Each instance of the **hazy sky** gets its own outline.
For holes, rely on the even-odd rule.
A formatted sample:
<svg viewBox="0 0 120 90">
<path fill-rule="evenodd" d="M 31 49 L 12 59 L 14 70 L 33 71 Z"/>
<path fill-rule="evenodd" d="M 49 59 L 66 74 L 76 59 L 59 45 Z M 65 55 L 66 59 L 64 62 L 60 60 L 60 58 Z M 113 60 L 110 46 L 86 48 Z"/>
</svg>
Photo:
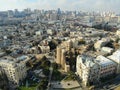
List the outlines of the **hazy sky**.
<svg viewBox="0 0 120 90">
<path fill-rule="evenodd" d="M 63 10 L 77 10 L 81 11 L 79 10 L 85 11 L 83 10 L 90 11 L 111 11 L 120 12 L 120 0 L 0 0 L 0 11 L 3 10 L 7 10 L 14 9 L 16 8 L 21 10 L 25 8 L 40 9 L 54 9 L 61 8 Z"/>
</svg>

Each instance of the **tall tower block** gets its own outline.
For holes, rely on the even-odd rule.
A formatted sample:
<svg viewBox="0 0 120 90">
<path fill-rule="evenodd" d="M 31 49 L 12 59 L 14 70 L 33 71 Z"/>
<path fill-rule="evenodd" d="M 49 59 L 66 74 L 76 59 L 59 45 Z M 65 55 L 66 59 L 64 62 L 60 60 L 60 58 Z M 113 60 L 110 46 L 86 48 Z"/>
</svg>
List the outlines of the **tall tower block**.
<svg viewBox="0 0 120 90">
<path fill-rule="evenodd" d="M 57 55 L 56 62 L 57 64 L 61 64 L 61 49 L 58 45 L 57 48 Z"/>
<path fill-rule="evenodd" d="M 65 56 L 66 50 L 63 48 L 61 51 L 61 65 L 64 70 L 65 67 L 65 58 L 66 60 Z"/>
</svg>

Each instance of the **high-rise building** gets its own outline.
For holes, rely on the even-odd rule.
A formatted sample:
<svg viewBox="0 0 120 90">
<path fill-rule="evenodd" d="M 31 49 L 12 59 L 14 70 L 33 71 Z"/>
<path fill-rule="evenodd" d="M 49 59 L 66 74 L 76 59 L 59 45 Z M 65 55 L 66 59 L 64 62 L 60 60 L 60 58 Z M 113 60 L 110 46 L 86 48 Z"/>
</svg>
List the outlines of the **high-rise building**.
<svg viewBox="0 0 120 90">
<path fill-rule="evenodd" d="M 58 45 L 57 50 L 57 55 L 56 58 L 57 56 L 56 61 L 57 64 L 61 64 L 61 49 Z"/>
<path fill-rule="evenodd" d="M 66 56 L 65 58 L 66 50 L 64 47 L 60 46 L 58 46 L 57 49 L 57 56 L 56 60 L 57 58 L 56 63 L 57 63 L 61 65 L 64 70 L 65 68 L 65 64 Z"/>
<path fill-rule="evenodd" d="M 29 8 L 25 9 L 24 10 L 25 15 L 26 14 L 30 14 L 31 13 L 31 9 Z"/>
<path fill-rule="evenodd" d="M 65 67 L 65 62 L 66 58 L 65 55 L 66 51 L 63 47 L 63 49 L 61 49 L 61 63 L 63 70 Z"/>
<path fill-rule="evenodd" d="M 18 9 L 15 9 L 14 12 L 14 16 L 17 16 L 15 17 L 19 16 L 19 12 Z"/>
<path fill-rule="evenodd" d="M 49 15 L 50 20 L 55 21 L 53 20 L 57 20 L 57 13 L 53 13 Z"/>
<path fill-rule="evenodd" d="M 58 8 L 57 13 L 57 20 L 61 20 L 61 12 L 60 8 Z"/>
<path fill-rule="evenodd" d="M 57 13 L 59 15 L 61 15 L 61 12 L 60 8 L 58 8 Z"/>
<path fill-rule="evenodd" d="M 8 17 L 13 17 L 14 16 L 14 12 L 12 10 L 8 10 Z"/>
<path fill-rule="evenodd" d="M 57 45 L 57 49 L 56 53 L 57 51 L 56 56 L 56 63 L 60 64 L 63 70 L 64 69 L 66 71 L 70 70 L 70 65 L 65 63 L 68 63 L 66 62 L 67 52 L 72 51 L 74 54 L 74 51 L 73 46 L 77 47 L 76 46 L 77 43 L 74 44 L 76 45 L 73 45 L 74 40 L 68 40 L 64 42 L 58 46 Z M 69 55 L 68 56 L 69 58 Z"/>
</svg>

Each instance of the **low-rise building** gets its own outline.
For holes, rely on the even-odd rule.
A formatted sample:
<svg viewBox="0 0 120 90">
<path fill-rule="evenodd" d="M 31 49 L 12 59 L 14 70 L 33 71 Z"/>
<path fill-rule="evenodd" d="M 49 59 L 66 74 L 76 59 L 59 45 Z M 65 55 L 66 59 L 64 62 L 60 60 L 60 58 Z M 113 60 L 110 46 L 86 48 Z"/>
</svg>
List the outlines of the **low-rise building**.
<svg viewBox="0 0 120 90">
<path fill-rule="evenodd" d="M 48 46 L 42 46 L 38 45 L 38 46 L 40 49 L 41 53 L 46 53 L 50 52 L 50 47 Z"/>
<path fill-rule="evenodd" d="M 102 49 L 101 50 L 109 54 L 110 54 L 115 50 L 113 48 L 107 47 L 102 47 Z"/>
<path fill-rule="evenodd" d="M 43 33 L 43 31 L 41 30 L 37 31 L 34 33 L 38 36 L 42 35 Z"/>
<path fill-rule="evenodd" d="M 120 38 L 120 29 L 116 31 L 116 35 Z"/>
<path fill-rule="evenodd" d="M 106 38 L 102 38 L 104 39 L 97 41 L 94 45 L 95 49 L 98 50 L 99 50 L 103 47 L 108 43 L 110 42 L 110 39 Z"/>
<path fill-rule="evenodd" d="M 54 31 L 52 29 L 48 29 L 47 32 L 47 34 L 52 35 L 54 34 Z"/>
</svg>

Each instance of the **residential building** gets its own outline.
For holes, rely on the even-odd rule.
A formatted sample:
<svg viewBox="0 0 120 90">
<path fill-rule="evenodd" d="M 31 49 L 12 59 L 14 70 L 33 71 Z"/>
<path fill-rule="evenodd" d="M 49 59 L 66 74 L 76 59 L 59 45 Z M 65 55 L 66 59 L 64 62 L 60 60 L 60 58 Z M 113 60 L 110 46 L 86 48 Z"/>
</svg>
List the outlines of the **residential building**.
<svg viewBox="0 0 120 90">
<path fill-rule="evenodd" d="M 66 49 L 64 47 L 58 46 L 57 49 L 57 54 L 56 63 L 60 64 L 62 67 L 63 68 L 65 68 L 65 64 L 66 56 L 65 58 Z"/>
<path fill-rule="evenodd" d="M 47 44 L 47 46 L 42 46 L 38 45 L 38 46 L 40 49 L 41 53 L 46 53 L 50 52 L 50 48 Z"/>
<path fill-rule="evenodd" d="M 76 71 L 77 75 L 81 78 L 83 82 L 86 86 L 91 83 L 91 84 L 95 84 L 95 83 L 99 82 L 99 77 L 98 72 L 99 74 L 99 68 L 98 63 L 97 65 L 94 61 L 94 58 L 91 57 L 86 55 L 78 55 L 77 58 L 76 67 Z"/>
<path fill-rule="evenodd" d="M 95 49 L 98 50 L 99 50 L 103 47 L 108 43 L 110 42 L 110 39 L 108 38 L 104 38 L 101 40 L 97 41 L 94 45 Z"/>
<path fill-rule="evenodd" d="M 4 70 L 7 77 L 10 83 L 10 84 L 19 85 L 22 80 L 23 82 L 23 80 L 26 76 L 27 75 L 26 70 L 26 64 L 19 60 L 8 58 L 4 58 L 2 59 L 1 57 L 0 64 L 0 65 L 3 69 Z"/>
<path fill-rule="evenodd" d="M 47 32 L 47 34 L 52 35 L 54 34 L 54 31 L 52 29 L 48 29 Z"/>
<path fill-rule="evenodd" d="M 6 75 L 4 70 L 0 67 L 0 90 L 9 90 L 9 86 L 8 79 Z"/>
<path fill-rule="evenodd" d="M 117 64 L 111 60 L 101 55 L 99 56 L 97 56 L 95 61 L 99 66 L 99 78 L 104 78 L 110 75 L 112 75 L 116 73 Z"/>
<path fill-rule="evenodd" d="M 100 80 L 107 77 L 112 76 L 110 75 L 115 75 L 116 73 L 117 64 L 111 60 L 101 55 L 99 56 L 96 57 L 98 58 L 94 58 L 90 56 L 86 55 L 79 55 L 77 56 L 76 69 L 76 73 L 82 80 L 85 85 L 97 84 L 100 83 Z"/>
<path fill-rule="evenodd" d="M 116 35 L 120 38 L 120 29 L 116 31 Z"/>
<path fill-rule="evenodd" d="M 115 51 L 112 55 L 108 56 L 108 58 L 115 62 L 117 65 L 117 72 L 119 75 L 120 71 L 120 50 L 116 50 L 118 51 Z"/>
</svg>

